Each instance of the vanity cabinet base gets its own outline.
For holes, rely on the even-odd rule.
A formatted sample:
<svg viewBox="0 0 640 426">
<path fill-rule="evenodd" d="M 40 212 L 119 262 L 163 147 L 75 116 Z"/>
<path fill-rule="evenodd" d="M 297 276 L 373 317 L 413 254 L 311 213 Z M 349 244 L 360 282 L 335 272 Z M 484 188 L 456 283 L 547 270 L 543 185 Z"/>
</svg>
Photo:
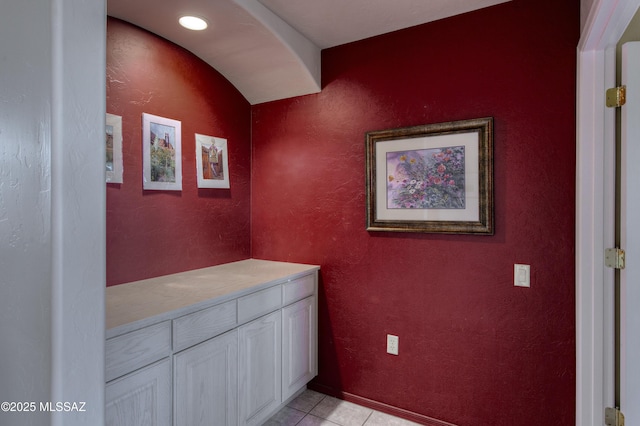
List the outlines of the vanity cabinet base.
<svg viewBox="0 0 640 426">
<path fill-rule="evenodd" d="M 114 290 L 107 289 L 107 323 L 119 323 L 117 328 L 108 330 L 107 351 L 106 426 L 260 426 L 302 390 L 317 372 L 317 266 L 251 260 L 133 283 L 130 295 L 125 284 Z M 129 309 L 144 312 L 155 311 L 154 315 L 129 323 L 109 317 L 115 311 L 128 313 Z M 158 305 L 189 297 L 194 302 L 165 312 Z M 220 293 L 218 297 L 200 300 L 186 291 L 198 294 Z M 118 300 L 117 309 L 109 309 L 109 300 Z M 230 290 L 218 293 L 216 285 Z"/>
</svg>

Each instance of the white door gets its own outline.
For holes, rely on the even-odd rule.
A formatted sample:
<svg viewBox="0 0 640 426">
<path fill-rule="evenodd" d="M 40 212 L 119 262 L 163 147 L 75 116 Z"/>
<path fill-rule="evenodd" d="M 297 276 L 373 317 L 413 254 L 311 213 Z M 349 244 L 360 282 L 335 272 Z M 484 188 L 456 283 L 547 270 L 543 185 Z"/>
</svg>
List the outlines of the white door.
<svg viewBox="0 0 640 426">
<path fill-rule="evenodd" d="M 238 420 L 237 403 L 238 381 L 237 376 L 238 366 L 238 342 L 237 331 L 234 330 L 194 346 L 179 353 L 174 356 L 175 410 L 175 426 L 237 426 Z"/>
<path fill-rule="evenodd" d="M 172 413 L 171 364 L 169 357 L 165 359 L 107 383 L 105 392 L 106 396 L 105 426 L 172 426 Z"/>
<path fill-rule="evenodd" d="M 317 375 L 317 339 L 316 335 L 317 325 L 315 303 L 315 297 L 311 296 L 282 309 L 283 332 L 282 337 L 282 400 L 286 401 Z"/>
<path fill-rule="evenodd" d="M 621 111 L 621 246 L 626 252 L 626 268 L 621 271 L 620 310 L 620 407 L 625 417 L 625 423 L 629 425 L 640 425 L 640 42 L 631 42 L 623 45 L 622 54 L 622 84 L 626 86 L 627 100 Z"/>
<path fill-rule="evenodd" d="M 255 426 L 260 425 L 269 418 L 281 403 L 281 391 L 282 387 L 281 374 L 281 311 L 277 311 L 242 326 L 238 329 L 239 355 L 239 413 L 241 426 Z"/>
</svg>

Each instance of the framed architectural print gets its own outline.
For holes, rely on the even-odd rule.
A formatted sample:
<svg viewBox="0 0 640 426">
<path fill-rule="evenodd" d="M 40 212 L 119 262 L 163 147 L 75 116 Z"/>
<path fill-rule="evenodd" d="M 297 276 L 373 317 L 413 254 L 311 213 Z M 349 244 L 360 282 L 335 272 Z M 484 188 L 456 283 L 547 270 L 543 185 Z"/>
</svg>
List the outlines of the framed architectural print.
<svg viewBox="0 0 640 426">
<path fill-rule="evenodd" d="M 143 130 L 142 134 L 143 144 L 143 190 L 182 190 L 181 122 L 179 121 L 144 113 L 143 114 Z"/>
<path fill-rule="evenodd" d="M 122 125 L 122 118 L 123 117 L 107 113 L 105 130 L 106 136 L 106 160 L 105 164 L 106 180 L 107 183 L 123 183 L 123 176 Z"/>
<path fill-rule="evenodd" d="M 195 135 L 196 147 L 196 161 L 197 183 L 199 188 L 230 188 L 228 165 L 228 160 L 227 139 L 197 134 Z"/>
<path fill-rule="evenodd" d="M 397 129 L 367 132 L 366 137 L 366 182 L 367 204 L 367 231 L 386 231 L 492 235 L 494 231 L 493 210 L 493 118 L 481 118 L 469 120 L 432 124 Z"/>
</svg>

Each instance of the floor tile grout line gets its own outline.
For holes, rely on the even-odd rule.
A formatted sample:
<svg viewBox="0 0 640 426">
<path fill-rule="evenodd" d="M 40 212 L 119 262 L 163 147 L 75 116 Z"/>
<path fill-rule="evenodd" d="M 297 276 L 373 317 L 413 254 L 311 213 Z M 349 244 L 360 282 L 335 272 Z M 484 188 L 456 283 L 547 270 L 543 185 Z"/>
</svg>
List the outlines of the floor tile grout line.
<svg viewBox="0 0 640 426">
<path fill-rule="evenodd" d="M 309 411 L 308 413 L 312 413 L 310 412 L 312 411 L 328 396 L 324 395 Z"/>
<path fill-rule="evenodd" d="M 301 413 L 306 414 L 304 415 L 308 414 L 308 412 L 292 407 L 287 406 L 286 408 L 288 408 Z"/>
<path fill-rule="evenodd" d="M 371 410 L 371 411 L 365 420 L 362 424 L 362 426 L 365 426 L 369 419 L 370 419 L 374 412 L 374 410 Z"/>
<path fill-rule="evenodd" d="M 298 408 L 292 407 L 287 404 L 288 408 L 300 413 L 303 414 L 302 418 L 296 422 L 294 426 L 302 424 L 303 420 L 309 416 L 327 422 L 331 425 L 340 426 L 344 426 L 320 415 L 312 414 L 312 411 L 326 399 L 330 397 L 325 394 L 319 392 L 311 391 L 323 396 L 307 410 L 303 410 Z M 367 407 L 357 405 L 363 408 L 368 408 L 369 412 L 366 418 L 360 426 L 366 426 L 376 412 L 377 413 L 379 412 L 375 410 Z"/>
<path fill-rule="evenodd" d="M 328 419 L 323 418 L 318 416 L 316 416 L 310 413 L 307 413 L 304 417 L 297 422 L 295 426 L 301 424 L 302 421 L 306 418 L 310 416 L 310 417 L 314 417 L 322 420 L 336 426 L 342 426 L 339 424 L 335 423 L 332 421 Z"/>
<path fill-rule="evenodd" d="M 291 407 L 291 403 L 297 399 L 296 397 L 285 406 L 287 407 L 296 409 L 298 411 L 303 412 L 308 414 L 309 413 L 327 397 L 327 395 L 323 395 L 321 399 L 316 403 L 308 410 L 304 410 L 292 407 Z M 299 398 L 304 392 L 297 397 Z M 321 395 L 323 394 L 317 393 Z"/>
<path fill-rule="evenodd" d="M 308 414 L 308 413 L 306 414 L 297 422 L 296 423 L 294 426 L 295 426 L 299 425 L 302 421 Z"/>
<path fill-rule="evenodd" d="M 288 407 L 305 414 L 294 426 L 299 425 L 304 419 L 305 418 L 310 415 L 311 411 L 323 401 L 327 396 L 328 395 L 323 395 L 321 399 L 308 410 L 309 411 L 298 410 L 292 407 Z M 329 421 L 328 419 L 323 419 L 321 420 L 325 420 Z M 323 394 L 319 393 L 317 393 L 321 395 Z M 313 415 L 312 415 L 314 417 L 318 417 Z"/>
<path fill-rule="evenodd" d="M 287 405 L 287 408 L 291 409 L 298 412 L 302 413 L 303 415 L 300 420 L 293 425 L 294 426 L 298 425 L 298 424 L 309 414 L 304 411 L 296 409 L 297 408 L 289 407 Z"/>
</svg>

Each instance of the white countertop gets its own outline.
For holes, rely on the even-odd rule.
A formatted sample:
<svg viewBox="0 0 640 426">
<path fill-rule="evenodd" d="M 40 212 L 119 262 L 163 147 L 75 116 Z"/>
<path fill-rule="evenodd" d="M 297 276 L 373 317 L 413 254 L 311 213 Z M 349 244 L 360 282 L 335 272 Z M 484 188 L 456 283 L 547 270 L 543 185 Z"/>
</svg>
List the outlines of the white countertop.
<svg viewBox="0 0 640 426">
<path fill-rule="evenodd" d="M 251 259 L 231 263 L 107 287 L 106 292 L 106 318 L 107 338 L 164 320 L 187 314 L 264 287 L 279 283 L 286 279 L 292 279 L 318 270 L 319 266 L 313 265 Z"/>
</svg>

